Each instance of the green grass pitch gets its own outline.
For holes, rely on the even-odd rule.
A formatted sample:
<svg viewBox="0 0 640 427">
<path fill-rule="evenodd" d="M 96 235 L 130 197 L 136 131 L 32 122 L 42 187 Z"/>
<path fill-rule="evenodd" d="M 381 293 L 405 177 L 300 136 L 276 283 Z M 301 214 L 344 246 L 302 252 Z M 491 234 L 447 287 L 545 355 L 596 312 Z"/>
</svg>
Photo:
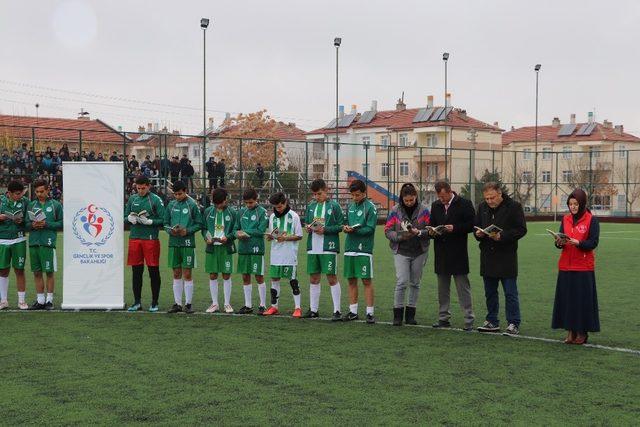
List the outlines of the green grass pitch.
<svg viewBox="0 0 640 427">
<path fill-rule="evenodd" d="M 267 424 L 368 424 L 383 425 L 436 424 L 633 425 L 640 416 L 640 355 L 523 339 L 383 324 L 369 325 L 362 323 L 337 324 L 325 321 L 201 314 L 210 305 L 208 278 L 201 268 L 194 271 L 196 315 L 170 315 L 159 313 L 0 313 L 0 424 L 198 424 L 248 425 Z M 596 265 L 602 332 L 591 336 L 591 343 L 640 350 L 640 318 L 638 314 L 640 225 L 603 224 Z M 524 335 L 561 340 L 565 332 L 549 329 L 559 252 L 543 229 L 558 226 L 550 223 L 529 223 L 529 234 L 521 241 L 519 286 Z M 381 228 L 377 229 L 375 263 L 376 315 L 380 322 L 390 322 L 395 275 L 391 254 Z M 437 317 L 436 289 L 431 248 L 424 276 L 417 317 L 421 325 L 430 325 Z M 476 241 L 470 238 L 471 277 L 477 326 L 486 315 Z M 171 271 L 162 267 L 161 311 L 172 304 Z M 239 276 L 234 275 L 232 304 L 238 309 L 243 303 Z M 330 291 L 323 285 L 320 314 L 329 317 L 331 309 Z M 293 310 L 289 287 L 282 285 L 281 307 L 286 314 Z M 462 315 L 452 288 L 453 326 L 462 327 Z M 308 281 L 301 275 L 303 309 L 308 308 Z M 62 300 L 61 272 L 57 275 L 56 305 Z M 15 280 L 11 276 L 10 304 L 16 308 Z M 150 293 L 146 271 L 143 303 L 148 306 Z M 348 308 L 346 283 L 343 279 L 342 311 Z M 35 298 L 32 278 L 28 273 L 28 300 Z M 163 233 L 162 264 L 166 264 L 166 239 Z M 127 304 L 132 301 L 129 281 L 125 285 Z M 204 265 L 203 244 L 199 242 L 199 263 Z M 300 272 L 305 271 L 305 256 L 300 257 Z M 504 305 L 501 297 L 501 317 L 504 327 Z M 360 314 L 365 310 L 361 291 Z M 257 303 L 257 291 L 254 287 L 254 307 Z"/>
</svg>

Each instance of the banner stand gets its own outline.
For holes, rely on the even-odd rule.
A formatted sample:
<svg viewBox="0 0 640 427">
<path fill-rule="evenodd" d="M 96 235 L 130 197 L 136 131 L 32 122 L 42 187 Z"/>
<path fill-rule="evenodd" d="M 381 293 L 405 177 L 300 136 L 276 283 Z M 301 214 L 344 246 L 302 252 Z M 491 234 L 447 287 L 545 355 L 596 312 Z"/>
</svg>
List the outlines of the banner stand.
<svg viewBox="0 0 640 427">
<path fill-rule="evenodd" d="M 124 309 L 124 191 L 123 187 L 124 173 L 124 166 L 122 162 L 63 162 L 64 216 L 63 293 L 62 309 L 83 309 L 92 310 Z"/>
</svg>

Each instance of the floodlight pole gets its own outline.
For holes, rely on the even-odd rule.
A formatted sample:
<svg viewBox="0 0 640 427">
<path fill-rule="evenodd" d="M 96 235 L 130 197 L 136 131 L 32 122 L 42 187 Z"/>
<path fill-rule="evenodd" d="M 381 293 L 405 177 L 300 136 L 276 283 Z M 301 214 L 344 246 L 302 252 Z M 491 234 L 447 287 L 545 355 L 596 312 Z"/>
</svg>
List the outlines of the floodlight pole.
<svg viewBox="0 0 640 427">
<path fill-rule="evenodd" d="M 447 79 L 448 75 L 447 71 L 447 67 L 449 56 L 449 52 L 444 52 L 442 57 L 444 64 L 444 102 L 445 114 L 446 112 L 447 102 L 447 85 L 448 81 Z M 445 179 L 449 178 L 448 177 L 447 156 L 448 151 L 447 146 L 448 131 L 446 126 L 444 126 L 445 130 L 444 146 L 445 162 Z M 445 123 L 446 121 L 446 113 L 444 117 Z M 436 175 L 436 180 L 438 179 Z"/>
<path fill-rule="evenodd" d="M 341 44 L 341 38 L 337 37 L 334 40 L 334 45 L 336 49 L 336 97 L 335 101 L 336 105 L 335 138 L 335 153 L 336 151 L 335 160 L 335 191 L 336 201 L 338 201 L 339 193 L 339 130 L 338 126 L 339 120 L 339 55 L 339 48 Z"/>
<path fill-rule="evenodd" d="M 206 30 L 209 24 L 209 18 L 202 18 L 200 24 L 203 31 L 203 129 L 202 150 L 202 154 L 201 175 L 203 188 L 202 193 L 202 204 L 205 208 L 207 206 L 206 201 L 207 187 L 205 177 L 206 149 L 207 130 L 206 121 L 207 123 L 206 112 Z"/>
</svg>

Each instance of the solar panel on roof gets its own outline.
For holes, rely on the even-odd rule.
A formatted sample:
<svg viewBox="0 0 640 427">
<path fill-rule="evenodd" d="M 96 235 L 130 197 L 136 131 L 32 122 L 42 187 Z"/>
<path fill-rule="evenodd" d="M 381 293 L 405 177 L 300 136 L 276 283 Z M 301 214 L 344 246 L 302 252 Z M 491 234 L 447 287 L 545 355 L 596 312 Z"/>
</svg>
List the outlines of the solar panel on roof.
<svg viewBox="0 0 640 427">
<path fill-rule="evenodd" d="M 363 113 L 358 121 L 359 124 L 363 124 L 370 123 L 373 119 L 375 117 L 376 111 L 365 111 L 367 112 Z"/>
<path fill-rule="evenodd" d="M 441 114 L 439 118 L 439 120 L 445 120 L 446 118 L 453 109 L 453 107 L 447 107 Z"/>
<path fill-rule="evenodd" d="M 585 136 L 591 135 L 596 126 L 596 123 L 591 123 L 587 128 L 584 133 Z"/>
<path fill-rule="evenodd" d="M 347 127 L 351 125 L 356 116 L 356 114 L 348 114 L 350 115 L 346 115 L 341 119 L 340 119 L 338 123 L 338 127 Z"/>
<path fill-rule="evenodd" d="M 582 124 L 580 128 L 576 134 L 576 135 L 581 136 L 586 135 L 586 131 L 590 125 L 590 124 L 586 123 L 588 124 Z"/>
<path fill-rule="evenodd" d="M 427 109 L 425 108 L 421 109 L 420 109 L 413 119 L 413 123 L 415 123 L 425 121 L 425 116 L 427 112 Z"/>
<path fill-rule="evenodd" d="M 569 123 L 571 124 L 564 124 L 560 129 L 557 135 L 560 136 L 568 136 L 572 135 L 573 132 L 577 126 L 577 124 L 573 123 Z"/>
<path fill-rule="evenodd" d="M 440 120 L 439 117 L 445 109 L 446 108 L 441 107 L 437 107 L 434 112 L 429 119 L 429 121 L 436 121 Z"/>
<path fill-rule="evenodd" d="M 335 128 L 336 119 L 334 119 L 326 126 L 325 127 L 326 129 L 331 128 Z"/>
</svg>

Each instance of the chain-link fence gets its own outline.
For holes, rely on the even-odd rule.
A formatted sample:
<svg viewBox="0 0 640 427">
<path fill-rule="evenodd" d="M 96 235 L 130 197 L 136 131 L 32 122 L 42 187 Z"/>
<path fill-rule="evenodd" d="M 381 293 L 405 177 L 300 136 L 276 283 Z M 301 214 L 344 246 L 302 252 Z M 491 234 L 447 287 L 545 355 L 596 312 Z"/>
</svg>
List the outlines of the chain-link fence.
<svg viewBox="0 0 640 427">
<path fill-rule="evenodd" d="M 500 147 L 490 150 L 475 150 L 471 148 L 450 148 L 342 143 L 337 144 L 324 139 L 286 140 L 174 134 L 167 132 L 121 132 L 107 127 L 97 130 L 0 125 L 0 187 L 4 188 L 10 179 L 19 179 L 28 184 L 38 177 L 51 181 L 53 197 L 62 198 L 63 192 L 61 174 L 63 161 L 123 161 L 126 171 L 123 183 L 127 196 L 134 191 L 133 181 L 140 173 L 149 176 L 155 191 L 166 200 L 171 198 L 171 185 L 179 179 L 187 184 L 191 195 L 203 205 L 208 205 L 210 191 L 218 186 L 226 188 L 234 203 L 239 203 L 243 189 L 251 187 L 257 189 L 264 203 L 273 192 L 282 191 L 288 196 L 294 209 L 303 210 L 310 199 L 309 185 L 316 177 L 325 179 L 332 193 L 344 204 L 349 199 L 348 184 L 352 179 L 361 179 L 368 183 L 369 197 L 379 206 L 381 217 L 396 203 L 402 183 L 413 182 L 427 202 L 435 200 L 434 183 L 439 180 L 448 180 L 455 191 L 477 203 L 482 199 L 481 187 L 485 181 L 501 181 L 511 196 L 522 203 L 527 214 L 549 216 L 566 212 L 566 197 L 576 187 L 584 188 L 589 195 L 591 208 L 597 215 L 623 217 L 640 216 L 640 150 L 607 151 L 576 145 L 572 151 L 563 146 L 557 151 L 547 149 L 537 153 Z"/>
</svg>

